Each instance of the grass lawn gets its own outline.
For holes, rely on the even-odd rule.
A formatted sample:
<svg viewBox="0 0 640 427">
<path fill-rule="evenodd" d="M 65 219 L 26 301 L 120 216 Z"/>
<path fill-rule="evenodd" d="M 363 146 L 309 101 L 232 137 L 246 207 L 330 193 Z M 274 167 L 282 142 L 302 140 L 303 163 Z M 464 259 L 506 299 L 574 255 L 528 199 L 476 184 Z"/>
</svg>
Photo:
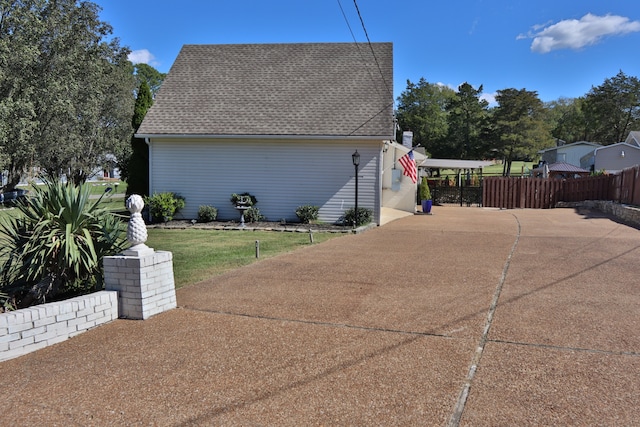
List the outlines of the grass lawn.
<svg viewBox="0 0 640 427">
<path fill-rule="evenodd" d="M 169 251 L 173 253 L 175 283 L 177 288 L 199 282 L 208 278 L 257 261 L 255 254 L 255 241 L 260 240 L 260 260 L 310 245 L 309 233 L 244 231 L 236 230 L 223 231 L 219 230 L 149 229 L 147 245 L 157 250 Z M 128 212 L 124 206 L 124 192 L 127 184 L 118 185 L 118 194 L 108 194 L 102 201 L 105 207 L 117 213 L 123 214 L 128 217 Z M 314 233 L 314 244 L 342 236 L 342 233 Z M 14 208 L 6 209 L 0 208 L 0 217 L 16 217 L 20 211 Z M 97 183 L 91 187 L 93 196 L 103 193 L 106 186 Z"/>
<path fill-rule="evenodd" d="M 533 162 L 513 161 L 511 168 L 511 176 L 520 176 L 524 167 L 525 174 L 535 166 Z M 504 165 L 500 164 L 497 164 L 489 166 L 483 168 L 483 175 L 489 175 L 494 176 L 502 174 Z"/>
<path fill-rule="evenodd" d="M 310 239 L 308 233 L 228 230 L 224 231 L 219 230 L 149 229 L 147 245 L 157 250 L 165 250 L 173 253 L 174 273 L 176 288 L 186 286 L 252 263 L 256 261 L 256 240 L 260 241 L 260 260 L 310 245 Z M 314 233 L 314 245 L 330 239 L 345 235 L 338 233 Z"/>
<path fill-rule="evenodd" d="M 520 176 L 524 169 L 525 174 L 535 166 L 537 166 L 537 163 L 520 161 L 513 161 L 511 168 L 511 176 Z M 495 164 L 493 165 L 487 166 L 482 169 L 483 176 L 501 176 L 503 172 L 503 164 Z M 450 178 L 455 178 L 457 171 L 452 169 L 442 169 L 440 172 L 440 176 L 443 177 L 447 176 Z"/>
</svg>

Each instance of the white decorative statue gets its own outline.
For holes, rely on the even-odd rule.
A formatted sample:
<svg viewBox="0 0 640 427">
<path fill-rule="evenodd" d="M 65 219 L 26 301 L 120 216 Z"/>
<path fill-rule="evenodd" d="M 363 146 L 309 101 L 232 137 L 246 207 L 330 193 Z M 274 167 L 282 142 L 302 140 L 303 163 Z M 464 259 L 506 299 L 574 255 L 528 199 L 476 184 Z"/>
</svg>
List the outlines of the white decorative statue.
<svg viewBox="0 0 640 427">
<path fill-rule="evenodd" d="M 147 237 L 147 229 L 141 214 L 144 204 L 143 198 L 139 195 L 133 194 L 126 200 L 126 207 L 131 214 L 127 230 L 127 239 L 131 246 L 125 253 L 125 255 L 134 254 L 139 254 L 145 252 L 154 251 L 145 244 Z"/>
</svg>

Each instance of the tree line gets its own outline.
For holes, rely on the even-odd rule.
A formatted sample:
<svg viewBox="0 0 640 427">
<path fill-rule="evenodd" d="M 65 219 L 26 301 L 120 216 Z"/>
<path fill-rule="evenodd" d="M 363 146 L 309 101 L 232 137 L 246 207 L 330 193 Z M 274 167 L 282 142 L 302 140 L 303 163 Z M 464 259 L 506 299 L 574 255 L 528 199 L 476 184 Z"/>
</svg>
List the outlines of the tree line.
<svg viewBox="0 0 640 427">
<path fill-rule="evenodd" d="M 455 90 L 441 85 L 427 82 L 423 77 L 416 83 L 407 80 L 407 88 L 397 99 L 398 132 L 413 131 L 413 145 L 421 145 L 432 157 L 456 159 L 484 159 L 497 158 L 505 160 L 505 174 L 509 174 L 511 162 L 515 160 L 534 160 L 539 150 L 554 146 L 558 140 L 570 143 L 581 141 L 595 142 L 607 145 L 623 141 L 631 130 L 640 130 L 640 80 L 621 71 L 616 76 L 606 79 L 600 86 L 594 87 L 583 97 L 569 99 L 565 98 L 546 103 L 540 100 L 536 91 L 509 88 L 497 91 L 496 106 L 490 108 L 487 101 L 481 98 L 483 85 L 476 89 L 466 81 Z"/>
<path fill-rule="evenodd" d="M 148 151 L 144 141 L 133 138 L 165 76 L 147 64 L 133 65 L 128 59 L 129 49 L 121 45 L 111 26 L 99 19 L 100 6 L 88 1 L 68 0 L 0 0 L 0 171 L 7 171 L 5 190 L 14 188 L 26 174 L 34 170 L 52 179 L 66 178 L 76 183 L 82 183 L 98 170 L 109 167 L 115 158 L 123 179 L 129 180 L 129 191 L 145 195 L 148 190 Z M 514 160 L 535 158 L 537 151 L 553 145 L 556 140 L 571 142 L 582 140 L 607 144 L 623 141 L 630 130 L 640 129 L 640 80 L 620 72 L 582 97 L 543 103 L 535 91 L 509 88 L 497 91 L 497 106 L 491 107 L 481 98 L 483 87 L 476 89 L 467 82 L 460 85 L 457 91 L 420 79 L 417 83 L 407 82 L 407 89 L 398 97 L 397 118 L 400 129 L 414 132 L 414 144 L 420 144 L 433 157 L 462 159 L 485 158 L 504 158 L 507 166 Z"/>
<path fill-rule="evenodd" d="M 132 137 L 152 102 L 152 92 L 158 89 L 165 75 L 145 64 L 134 65 L 128 60 L 129 48 L 120 45 L 119 39 L 113 36 L 113 27 L 99 19 L 100 7 L 92 2 L 72 0 L 0 0 L 0 170 L 7 173 L 5 189 L 13 189 L 27 173 L 35 169 L 49 178 L 58 179 L 63 176 L 76 183 L 82 183 L 99 169 L 108 168 L 115 158 L 124 178 L 139 167 L 130 165 L 145 155 Z"/>
</svg>

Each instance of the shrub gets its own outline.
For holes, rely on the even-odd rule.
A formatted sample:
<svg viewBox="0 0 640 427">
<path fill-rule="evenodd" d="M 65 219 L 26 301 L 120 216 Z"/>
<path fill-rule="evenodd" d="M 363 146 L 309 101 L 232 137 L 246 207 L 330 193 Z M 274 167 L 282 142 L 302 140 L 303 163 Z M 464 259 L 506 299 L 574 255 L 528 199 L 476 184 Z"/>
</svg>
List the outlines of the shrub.
<svg viewBox="0 0 640 427">
<path fill-rule="evenodd" d="M 419 188 L 420 200 L 430 200 L 432 199 L 429 186 L 428 184 L 427 177 L 423 177 Z"/>
<path fill-rule="evenodd" d="M 3 217 L 0 223 L 0 257 L 3 261 L 0 267 L 0 288 L 15 301 L 18 308 L 44 302 L 64 293 L 83 294 L 102 288 L 102 260 L 104 256 L 115 255 L 124 249 L 126 241 L 126 224 L 109 211 L 101 207 L 102 196 L 96 200 L 90 200 L 90 189 L 88 185 L 77 187 L 67 183 L 45 181 L 45 185 L 34 188 L 35 196 L 22 199 L 16 204 L 21 215 L 14 217 Z"/>
<path fill-rule="evenodd" d="M 218 209 L 212 206 L 204 205 L 199 207 L 198 214 L 198 221 L 203 223 L 215 221 L 217 219 Z"/>
<path fill-rule="evenodd" d="M 265 218 L 260 212 L 258 208 L 252 206 L 244 212 L 244 217 L 246 222 L 257 222 L 262 220 Z"/>
<path fill-rule="evenodd" d="M 358 214 L 356 219 L 355 212 L 355 208 L 350 208 L 345 211 L 343 218 L 343 224 L 348 225 L 354 224 L 354 220 L 356 220 L 356 226 L 367 224 L 371 222 L 373 214 L 373 210 L 368 208 L 358 207 Z"/>
<path fill-rule="evenodd" d="M 303 205 L 298 207 L 297 206 L 295 213 L 298 218 L 302 223 L 307 224 L 311 221 L 317 220 L 319 211 L 319 207 L 310 205 Z"/>
<path fill-rule="evenodd" d="M 163 222 L 171 221 L 175 215 L 178 212 L 185 207 L 185 202 L 184 198 L 177 194 L 172 192 L 166 192 L 162 193 L 157 193 L 151 196 L 145 198 L 145 202 L 149 207 L 149 209 L 153 222 Z"/>
</svg>

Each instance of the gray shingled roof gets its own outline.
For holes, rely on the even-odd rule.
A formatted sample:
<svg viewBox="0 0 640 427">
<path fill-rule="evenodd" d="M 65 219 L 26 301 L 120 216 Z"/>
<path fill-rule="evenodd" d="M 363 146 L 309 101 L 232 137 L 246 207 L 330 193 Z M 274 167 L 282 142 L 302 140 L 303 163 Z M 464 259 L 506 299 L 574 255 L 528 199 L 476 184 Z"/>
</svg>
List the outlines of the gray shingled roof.
<svg viewBox="0 0 640 427">
<path fill-rule="evenodd" d="M 390 137 L 394 134 L 393 117 L 393 100 L 392 43 L 372 43 L 375 59 L 368 45 L 351 43 L 303 43 L 297 44 L 197 45 L 184 45 L 137 133 L 144 136 L 158 135 L 289 135 L 326 136 L 379 136 Z"/>
</svg>

